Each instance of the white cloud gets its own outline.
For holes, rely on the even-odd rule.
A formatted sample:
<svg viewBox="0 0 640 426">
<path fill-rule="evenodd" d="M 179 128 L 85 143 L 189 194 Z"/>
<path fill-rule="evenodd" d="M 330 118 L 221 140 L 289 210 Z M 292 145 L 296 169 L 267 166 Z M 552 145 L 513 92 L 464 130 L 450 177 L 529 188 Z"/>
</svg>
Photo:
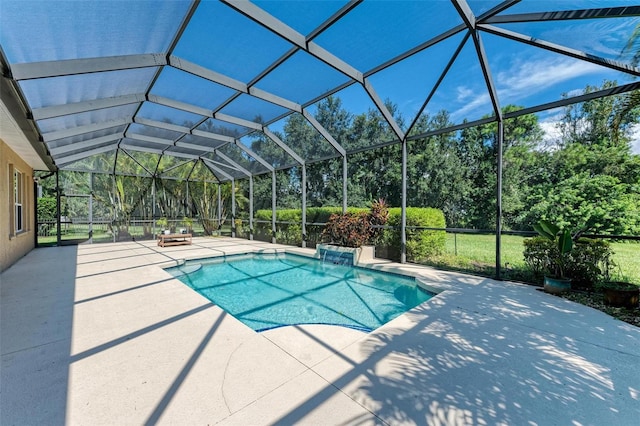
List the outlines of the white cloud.
<svg viewBox="0 0 640 426">
<path fill-rule="evenodd" d="M 459 86 L 456 88 L 457 92 L 457 98 L 456 96 L 457 101 L 461 102 L 466 101 L 469 97 L 473 96 L 474 92 L 471 88 L 464 86 Z"/>
<path fill-rule="evenodd" d="M 539 123 L 540 127 L 544 133 L 543 140 L 545 144 L 552 144 L 558 141 L 561 137 L 561 133 L 558 128 L 558 121 L 544 121 Z"/>
<path fill-rule="evenodd" d="M 564 57 L 557 57 L 540 60 L 518 61 L 512 62 L 508 70 L 499 71 L 494 80 L 497 84 L 497 92 L 502 106 L 512 103 L 523 104 L 523 100 L 532 97 L 553 86 L 559 86 L 579 77 L 602 72 L 602 67 L 586 62 Z M 472 111 L 479 110 L 481 106 L 483 111 L 490 110 L 490 96 L 483 84 L 480 90 L 464 85 L 456 86 L 456 101 L 463 105 L 451 115 L 454 120 L 470 116 Z M 566 93 L 571 97 L 582 93 L 583 89 L 575 89 Z"/>
<path fill-rule="evenodd" d="M 561 133 L 558 127 L 560 120 L 560 115 L 556 115 L 548 118 L 543 121 L 539 122 L 540 127 L 544 133 L 543 140 L 540 149 L 547 149 L 554 146 L 560 139 Z M 640 124 L 635 124 L 630 128 L 629 133 L 631 149 L 633 154 L 640 155 Z M 586 121 L 581 124 L 586 125 Z"/>
<path fill-rule="evenodd" d="M 456 110 L 454 114 L 451 115 L 455 122 L 456 119 L 466 117 L 468 112 L 473 111 L 478 108 L 486 105 L 490 103 L 491 99 L 488 93 L 478 95 L 474 94 L 473 99 L 467 100 L 463 107 Z M 485 111 L 488 108 L 484 108 Z"/>
<path fill-rule="evenodd" d="M 521 99 L 535 94 L 550 87 L 562 84 L 578 77 L 602 72 L 602 67 L 587 62 L 575 60 L 568 58 L 559 57 L 557 58 L 523 62 L 519 61 L 513 63 L 510 69 L 498 73 L 496 80 L 499 84 L 498 93 L 505 104 L 511 99 Z"/>
<path fill-rule="evenodd" d="M 631 143 L 632 153 L 640 155 L 640 124 L 636 124 L 631 127 L 630 132 Z"/>
</svg>

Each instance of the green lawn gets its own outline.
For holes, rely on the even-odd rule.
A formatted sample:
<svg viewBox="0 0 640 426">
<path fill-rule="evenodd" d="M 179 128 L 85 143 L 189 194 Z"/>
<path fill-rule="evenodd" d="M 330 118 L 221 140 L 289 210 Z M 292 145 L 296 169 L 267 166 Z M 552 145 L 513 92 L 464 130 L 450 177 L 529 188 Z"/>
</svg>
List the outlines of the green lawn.
<svg viewBox="0 0 640 426">
<path fill-rule="evenodd" d="M 495 235 L 459 234 L 447 233 L 446 254 L 435 259 L 432 263 L 438 266 L 464 270 L 491 275 L 495 273 Z M 635 282 L 640 283 L 640 244 L 627 242 L 612 242 L 611 246 L 614 253 L 613 260 L 620 268 L 623 275 L 628 277 Z M 501 264 L 508 274 L 510 269 L 523 269 L 525 266 L 523 258 L 523 241 L 525 237 L 508 235 L 503 235 L 501 247 Z"/>
</svg>

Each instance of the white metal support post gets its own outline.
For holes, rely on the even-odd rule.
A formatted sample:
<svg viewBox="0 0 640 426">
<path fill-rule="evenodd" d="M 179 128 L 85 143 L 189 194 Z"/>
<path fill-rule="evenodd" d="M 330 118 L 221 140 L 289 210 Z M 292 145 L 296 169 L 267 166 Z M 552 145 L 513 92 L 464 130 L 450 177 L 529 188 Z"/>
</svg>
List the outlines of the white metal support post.
<svg viewBox="0 0 640 426">
<path fill-rule="evenodd" d="M 218 235 L 221 236 L 221 225 L 222 227 L 221 218 L 222 214 L 221 209 L 221 194 L 220 183 L 218 183 L 217 192 L 217 215 L 218 231 Z"/>
<path fill-rule="evenodd" d="M 406 218 L 407 196 L 407 141 L 405 137 L 402 142 L 402 159 L 401 202 L 401 246 L 400 263 L 406 263 Z"/>
<path fill-rule="evenodd" d="M 254 184 L 253 177 L 252 174 L 249 178 L 249 240 L 254 240 L 254 200 L 253 196 L 254 188 L 253 190 Z"/>
<path fill-rule="evenodd" d="M 502 218 L 502 197 L 503 151 L 504 127 L 503 119 L 501 117 L 498 122 L 497 172 L 496 199 L 496 277 L 497 279 L 501 279 L 501 240 Z"/>
<path fill-rule="evenodd" d="M 89 218 L 88 231 L 89 237 L 88 242 L 93 244 L 93 177 L 94 177 L 93 173 L 89 173 Z"/>
<path fill-rule="evenodd" d="M 348 173 L 348 169 L 347 158 L 346 154 L 347 153 L 343 154 L 343 189 L 342 187 L 343 197 L 342 210 L 343 214 L 346 214 L 347 210 L 347 191 Z"/>
<path fill-rule="evenodd" d="M 232 235 L 231 235 L 234 239 L 236 236 L 236 210 L 235 189 L 235 179 L 231 179 L 231 205 L 232 221 L 231 225 Z"/>
<path fill-rule="evenodd" d="M 302 164 L 301 169 L 301 181 L 302 203 L 302 217 L 301 221 L 302 231 L 302 238 L 301 247 L 306 248 L 307 233 L 306 228 L 306 206 L 307 202 L 306 195 L 306 164 Z"/>
<path fill-rule="evenodd" d="M 272 243 L 275 244 L 276 242 L 276 171 L 272 169 Z"/>
</svg>

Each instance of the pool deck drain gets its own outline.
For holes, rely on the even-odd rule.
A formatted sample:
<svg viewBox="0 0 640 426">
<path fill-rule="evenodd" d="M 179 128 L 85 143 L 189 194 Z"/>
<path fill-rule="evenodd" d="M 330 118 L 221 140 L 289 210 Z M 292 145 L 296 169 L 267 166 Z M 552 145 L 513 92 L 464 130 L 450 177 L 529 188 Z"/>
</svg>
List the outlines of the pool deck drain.
<svg viewBox="0 0 640 426">
<path fill-rule="evenodd" d="M 330 326 L 294 326 L 256 333 L 178 281 L 160 267 L 185 259 L 279 249 L 307 255 L 313 251 L 229 238 L 193 238 L 193 245 L 159 248 L 151 241 L 36 249 L 0 275 L 1 296 L 0 315 L 1 334 L 0 425 L 53 424 L 324 424 L 634 424 L 640 416 L 640 329 L 611 318 L 598 311 L 538 291 L 529 286 L 380 261 L 370 267 L 419 274 L 428 284 L 446 291 L 371 333 Z"/>
</svg>

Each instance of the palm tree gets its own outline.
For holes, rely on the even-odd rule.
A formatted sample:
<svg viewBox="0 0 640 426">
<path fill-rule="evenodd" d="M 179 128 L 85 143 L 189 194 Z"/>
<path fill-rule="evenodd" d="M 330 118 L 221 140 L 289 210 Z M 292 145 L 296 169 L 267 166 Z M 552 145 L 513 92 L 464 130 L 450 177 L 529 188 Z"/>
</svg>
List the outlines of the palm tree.
<svg viewBox="0 0 640 426">
<path fill-rule="evenodd" d="M 640 24 L 638 24 L 632 33 L 626 45 L 623 49 L 621 53 L 623 54 L 631 54 L 631 64 L 636 67 L 640 62 Z"/>
<path fill-rule="evenodd" d="M 640 107 L 640 91 L 636 90 L 623 95 L 622 101 L 618 106 L 613 119 L 612 125 L 614 137 L 617 141 L 619 137 L 619 130 L 628 114 L 633 110 Z M 621 55 L 631 54 L 631 65 L 637 67 L 640 63 L 640 24 L 638 24 L 632 33 L 627 43 L 621 52 Z"/>
</svg>

